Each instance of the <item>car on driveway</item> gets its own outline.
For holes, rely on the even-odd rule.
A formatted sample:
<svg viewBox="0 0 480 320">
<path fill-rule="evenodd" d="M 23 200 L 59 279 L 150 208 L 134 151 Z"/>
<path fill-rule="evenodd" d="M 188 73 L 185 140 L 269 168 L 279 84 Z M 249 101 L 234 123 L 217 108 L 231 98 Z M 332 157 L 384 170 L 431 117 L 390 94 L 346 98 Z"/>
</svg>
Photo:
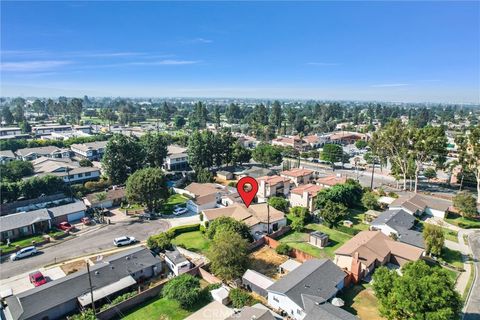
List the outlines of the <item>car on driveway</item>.
<svg viewBox="0 0 480 320">
<path fill-rule="evenodd" d="M 67 232 L 70 231 L 74 228 L 70 223 L 66 222 L 62 222 L 58 225 L 58 229 L 62 230 Z"/>
<path fill-rule="evenodd" d="M 92 224 L 92 220 L 88 217 L 84 217 L 80 220 L 84 225 L 88 225 Z"/>
<path fill-rule="evenodd" d="M 32 256 L 38 253 L 36 247 L 32 246 L 28 247 L 23 248 L 16 252 L 10 255 L 10 260 L 13 261 L 21 259 Z"/>
<path fill-rule="evenodd" d="M 136 242 L 137 241 L 134 237 L 128 236 L 122 236 L 124 237 L 119 237 L 114 239 L 113 241 L 114 245 L 118 247 L 128 245 L 130 245 Z"/>
<path fill-rule="evenodd" d="M 184 214 L 188 212 L 188 209 L 187 209 L 183 207 L 176 207 L 173 212 L 173 214 L 179 216 L 177 215 L 181 215 Z"/>
<path fill-rule="evenodd" d="M 32 284 L 36 287 L 40 286 L 46 283 L 47 281 L 46 279 L 40 271 L 37 271 L 29 274 L 29 279 Z"/>
</svg>

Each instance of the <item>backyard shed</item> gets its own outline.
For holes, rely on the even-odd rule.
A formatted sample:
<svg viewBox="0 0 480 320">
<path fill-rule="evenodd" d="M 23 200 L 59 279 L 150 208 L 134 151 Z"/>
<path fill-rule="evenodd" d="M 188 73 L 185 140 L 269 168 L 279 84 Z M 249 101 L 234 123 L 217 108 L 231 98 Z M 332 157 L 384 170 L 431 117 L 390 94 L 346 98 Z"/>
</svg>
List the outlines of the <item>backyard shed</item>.
<svg viewBox="0 0 480 320">
<path fill-rule="evenodd" d="M 268 294 L 266 289 L 275 282 L 272 279 L 260 273 L 250 269 L 248 269 L 242 277 L 242 285 L 249 290 L 258 294 L 264 297 L 266 297 Z"/>
<path fill-rule="evenodd" d="M 325 247 L 328 243 L 329 239 L 328 235 L 319 231 L 313 231 L 315 232 L 311 232 L 309 236 L 309 243 L 314 246 L 321 248 Z"/>
</svg>

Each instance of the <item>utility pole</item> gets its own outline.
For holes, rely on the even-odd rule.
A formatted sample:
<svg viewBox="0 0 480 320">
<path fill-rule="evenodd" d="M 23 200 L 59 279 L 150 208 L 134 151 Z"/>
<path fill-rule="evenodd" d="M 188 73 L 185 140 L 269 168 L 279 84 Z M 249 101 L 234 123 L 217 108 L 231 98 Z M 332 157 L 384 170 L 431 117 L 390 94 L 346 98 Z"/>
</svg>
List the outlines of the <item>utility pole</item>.
<svg viewBox="0 0 480 320">
<path fill-rule="evenodd" d="M 372 173 L 371 178 L 371 184 L 370 188 L 373 190 L 373 182 L 374 178 L 375 162 L 375 156 L 373 159 Z"/>
<path fill-rule="evenodd" d="M 95 305 L 94 303 L 93 290 L 91 276 L 89 264 L 87 259 L 86 263 L 87 265 L 87 270 L 89 282 L 90 293 L 91 297 L 92 307 L 94 315 L 96 315 Z"/>
<path fill-rule="evenodd" d="M 267 235 L 271 234 L 270 233 L 270 206 L 268 202 L 268 197 L 267 200 Z"/>
</svg>

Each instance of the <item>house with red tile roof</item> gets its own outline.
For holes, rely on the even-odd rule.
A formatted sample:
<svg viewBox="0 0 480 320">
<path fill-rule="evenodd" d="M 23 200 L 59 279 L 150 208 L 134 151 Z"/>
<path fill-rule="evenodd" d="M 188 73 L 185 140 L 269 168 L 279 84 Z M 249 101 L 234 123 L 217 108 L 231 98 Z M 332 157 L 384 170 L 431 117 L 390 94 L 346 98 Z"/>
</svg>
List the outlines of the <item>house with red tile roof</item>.
<svg viewBox="0 0 480 320">
<path fill-rule="evenodd" d="M 271 176 L 265 176 L 257 178 L 257 181 L 259 185 L 259 189 L 257 193 L 257 197 L 259 202 L 265 202 L 268 197 L 275 196 L 282 196 L 287 197 L 290 191 L 290 186 L 291 182 L 289 178 L 284 177 L 276 175 Z"/>
<path fill-rule="evenodd" d="M 293 208 L 293 206 L 299 206 L 307 208 L 311 213 L 315 210 L 317 194 L 324 188 L 320 186 L 313 184 L 304 184 L 297 187 L 291 190 L 290 195 L 290 204 Z"/>
<path fill-rule="evenodd" d="M 317 186 L 318 185 L 327 188 L 334 186 L 334 185 L 346 183 L 347 179 L 345 176 L 337 175 L 331 175 L 323 177 L 316 179 Z"/>
<path fill-rule="evenodd" d="M 300 168 L 294 168 L 289 170 L 283 171 L 279 174 L 283 177 L 288 178 L 297 186 L 301 184 L 305 184 L 310 182 L 313 178 L 314 171 L 312 170 Z"/>
</svg>

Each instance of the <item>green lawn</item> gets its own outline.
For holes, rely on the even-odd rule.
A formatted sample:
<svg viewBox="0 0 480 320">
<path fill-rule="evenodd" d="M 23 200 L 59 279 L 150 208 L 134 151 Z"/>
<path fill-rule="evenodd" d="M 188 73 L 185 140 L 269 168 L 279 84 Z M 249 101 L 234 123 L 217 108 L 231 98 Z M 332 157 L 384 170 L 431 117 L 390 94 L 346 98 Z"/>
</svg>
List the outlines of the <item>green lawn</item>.
<svg viewBox="0 0 480 320">
<path fill-rule="evenodd" d="M 442 228 L 444 233 L 445 239 L 448 240 L 458 243 L 458 232 L 456 231 L 445 228 Z"/>
<path fill-rule="evenodd" d="M 454 266 L 459 268 L 463 268 L 463 263 L 462 256 L 461 252 L 449 249 L 450 248 L 444 247 L 442 250 L 441 259 L 447 263 Z"/>
<path fill-rule="evenodd" d="M 349 312 L 361 318 L 359 319 L 367 319 L 378 320 L 383 319 L 380 315 L 378 309 L 378 301 L 373 292 L 369 284 L 361 284 L 348 288 L 344 288 L 342 292 L 339 295 L 340 298 L 344 300 L 345 304 L 343 308 Z"/>
<path fill-rule="evenodd" d="M 349 240 L 352 236 L 334 229 L 330 229 L 323 225 L 319 224 L 308 224 L 306 227 L 306 232 L 289 232 L 286 236 L 282 237 L 279 241 L 287 244 L 292 247 L 303 251 L 313 256 L 321 258 L 333 258 L 335 250 Z M 308 230 L 312 231 L 315 230 L 320 231 L 329 235 L 329 245 L 323 249 L 318 248 L 308 243 L 309 234 Z"/>
<path fill-rule="evenodd" d="M 450 213 L 445 220 L 446 221 L 451 224 L 467 229 L 472 228 L 480 228 L 480 219 L 473 219 L 461 217 L 460 215 Z"/>
<path fill-rule="evenodd" d="M 21 248 L 31 246 L 33 240 L 37 242 L 38 243 L 43 241 L 43 236 L 41 235 L 35 235 L 33 236 L 27 237 L 11 242 L 10 246 L 6 246 L 6 241 L 4 244 L 3 241 L 1 246 L 0 244 L 0 248 L 4 254 L 15 250 L 16 246 L 18 246 Z"/>
<path fill-rule="evenodd" d="M 365 210 L 357 209 L 349 209 L 348 217 L 344 220 L 349 220 L 353 222 L 353 229 L 360 231 L 368 230 L 370 225 L 363 223 L 365 216 L 364 211 L 365 213 Z"/>
<path fill-rule="evenodd" d="M 192 312 L 181 308 L 177 301 L 171 300 L 165 298 L 161 298 L 140 305 L 131 312 L 121 319 L 132 320 L 157 319 L 161 319 L 162 315 L 165 319 L 174 320 L 180 320 L 185 318 L 189 316 Z"/>
<path fill-rule="evenodd" d="M 467 284 L 464 291 L 462 295 L 462 299 L 463 297 L 464 301 L 467 297 L 469 291 L 473 283 L 474 275 L 474 269 L 473 271 L 474 265 L 471 264 L 471 267 L 469 276 Z"/>
<path fill-rule="evenodd" d="M 186 197 L 182 195 L 178 194 L 175 194 L 170 196 L 164 204 L 162 209 L 162 213 L 165 214 L 171 214 L 175 206 L 180 205 L 184 205 L 189 199 Z"/>
<path fill-rule="evenodd" d="M 183 233 L 175 237 L 172 241 L 173 244 L 177 245 L 189 250 L 196 252 L 201 252 L 205 253 L 209 248 L 211 241 L 204 236 L 201 231 L 194 231 L 190 232 Z"/>
</svg>

